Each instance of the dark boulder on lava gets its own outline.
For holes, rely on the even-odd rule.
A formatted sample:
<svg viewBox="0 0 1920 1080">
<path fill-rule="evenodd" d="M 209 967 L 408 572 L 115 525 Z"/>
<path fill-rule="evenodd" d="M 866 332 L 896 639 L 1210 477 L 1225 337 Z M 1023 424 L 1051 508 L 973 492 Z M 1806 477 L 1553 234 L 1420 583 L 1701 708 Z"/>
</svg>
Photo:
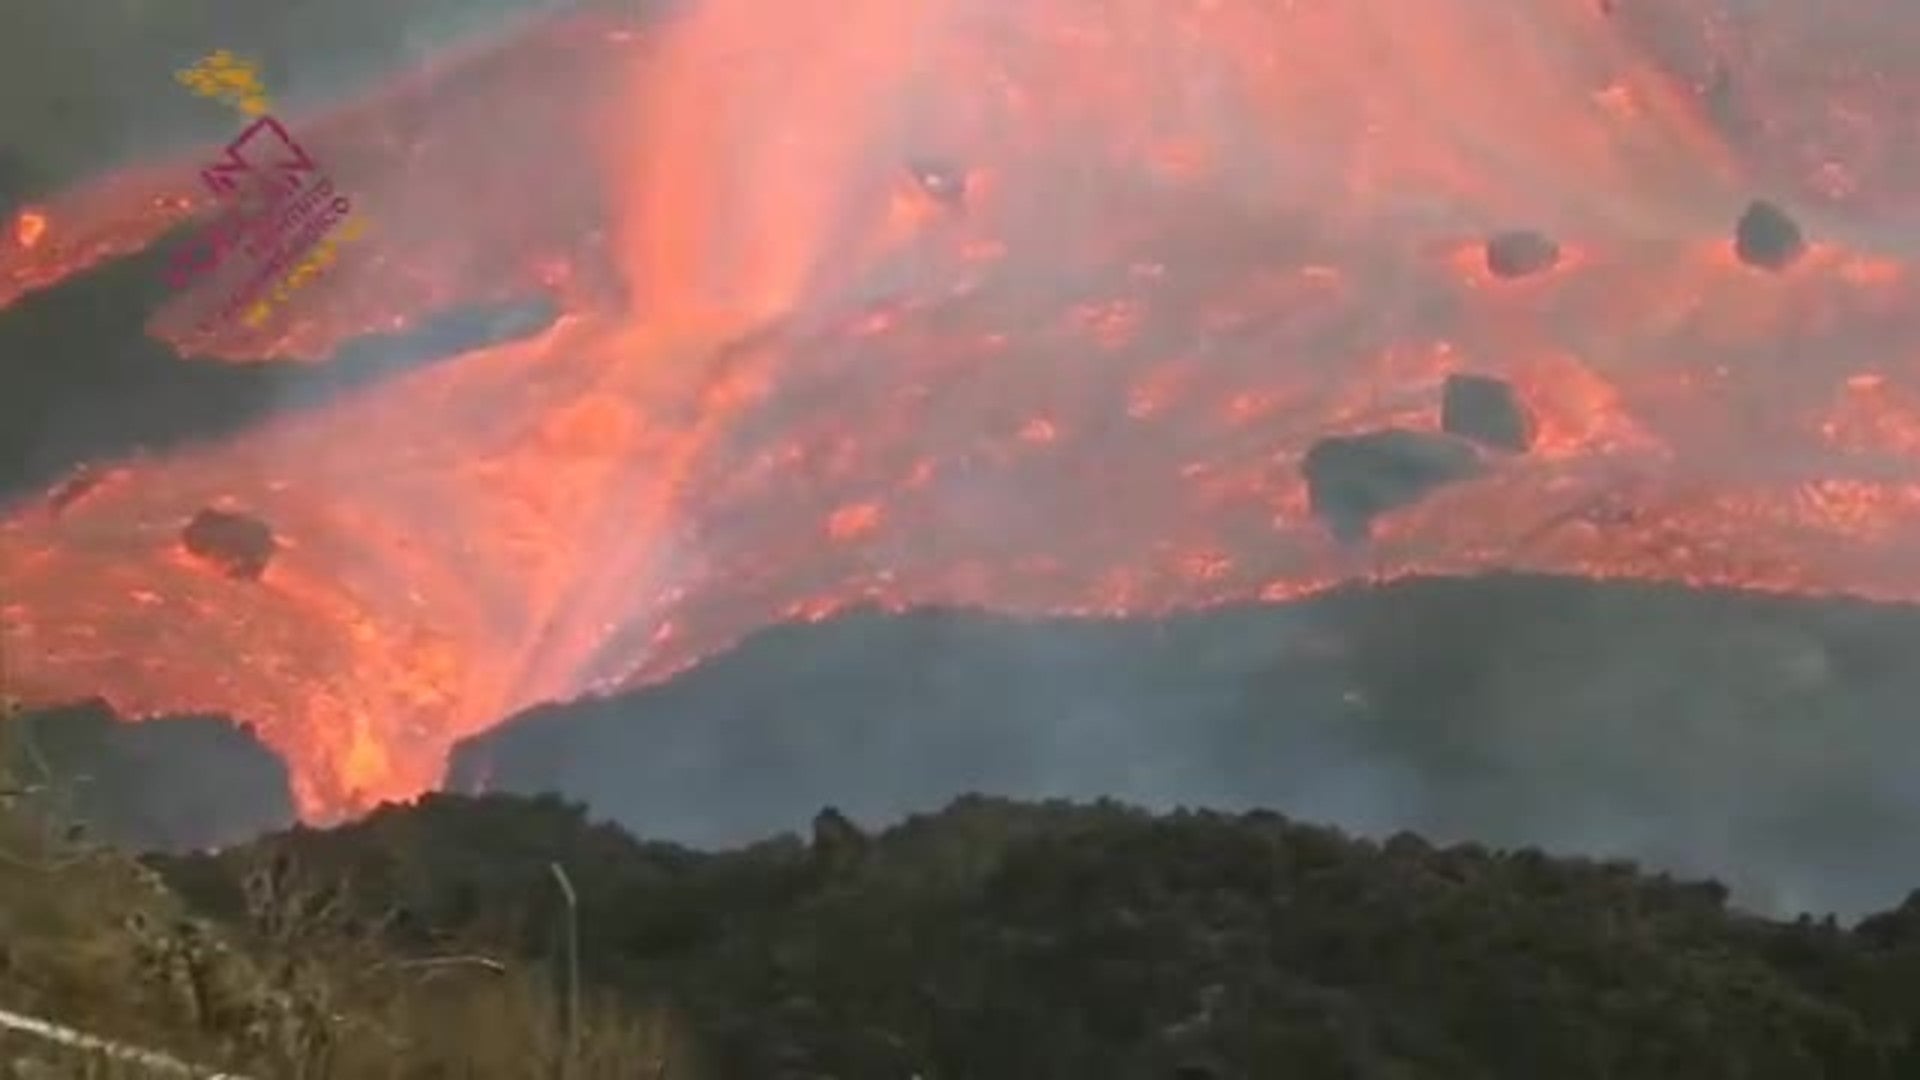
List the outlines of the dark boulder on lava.
<svg viewBox="0 0 1920 1080">
<path fill-rule="evenodd" d="M 1301 467 L 1313 510 L 1343 542 L 1365 539 L 1373 519 L 1384 512 L 1413 504 L 1437 488 L 1481 474 L 1483 467 L 1472 446 L 1448 435 L 1402 429 L 1385 429 L 1358 435 L 1321 438 L 1308 450 Z"/>
<path fill-rule="evenodd" d="M 1443 389 L 1441 427 L 1444 432 L 1472 440 L 1496 449 L 1523 452 L 1530 447 L 1534 433 L 1532 420 L 1510 383 L 1490 376 L 1455 374 L 1446 379 Z"/>
<path fill-rule="evenodd" d="M 217 567 L 228 576 L 241 580 L 258 580 L 278 550 L 278 542 L 270 526 L 256 518 L 247 515 L 207 508 L 195 515 L 182 532 L 182 542 L 189 553 Z"/>
<path fill-rule="evenodd" d="M 964 204 L 967 192 L 966 174 L 964 169 L 951 162 L 935 159 L 918 159 L 908 163 L 908 171 L 921 191 L 934 201 L 955 210 Z"/>
<path fill-rule="evenodd" d="M 1749 205 L 1736 224 L 1735 246 L 1738 257 L 1748 265 L 1767 270 L 1782 270 L 1798 259 L 1805 246 L 1804 237 L 1798 225 L 1783 209 L 1766 200 L 1756 200 Z"/>
<path fill-rule="evenodd" d="M 1485 244 L 1485 258 L 1488 271 L 1497 277 L 1510 279 L 1524 277 L 1544 272 L 1559 264 L 1560 251 L 1558 244 L 1542 233 L 1532 230 L 1510 230 L 1493 235 Z"/>
</svg>

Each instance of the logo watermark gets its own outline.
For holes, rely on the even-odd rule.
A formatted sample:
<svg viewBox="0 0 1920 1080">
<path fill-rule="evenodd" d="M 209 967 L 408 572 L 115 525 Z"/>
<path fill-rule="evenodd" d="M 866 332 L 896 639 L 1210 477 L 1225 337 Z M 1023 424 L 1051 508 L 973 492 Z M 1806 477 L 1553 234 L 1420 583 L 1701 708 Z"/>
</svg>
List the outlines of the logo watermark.
<svg viewBox="0 0 1920 1080">
<path fill-rule="evenodd" d="M 224 206 L 220 216 L 171 256 L 165 275 L 169 286 L 179 289 L 216 275 L 239 280 L 221 305 L 200 323 L 200 330 L 240 314 L 249 326 L 259 326 L 280 302 L 335 261 L 337 243 L 362 236 L 366 222 L 356 216 L 352 227 L 320 244 L 353 210 L 352 199 L 340 192 L 307 151 L 271 112 L 272 105 L 254 64 L 221 49 L 174 76 L 197 95 L 218 100 L 237 109 L 251 121 L 225 148 L 224 155 L 201 170 L 201 182 Z"/>
</svg>

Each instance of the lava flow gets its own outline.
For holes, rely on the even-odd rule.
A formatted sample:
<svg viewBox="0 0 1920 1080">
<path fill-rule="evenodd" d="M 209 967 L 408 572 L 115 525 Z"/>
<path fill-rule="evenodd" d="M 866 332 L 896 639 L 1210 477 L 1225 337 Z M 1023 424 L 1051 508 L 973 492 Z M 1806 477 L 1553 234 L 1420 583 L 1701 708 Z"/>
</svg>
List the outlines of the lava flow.
<svg viewBox="0 0 1920 1080">
<path fill-rule="evenodd" d="M 657 23 L 586 9 L 313 122 L 313 151 L 379 226 L 279 323 L 189 340 L 182 299 L 153 324 L 185 350 L 232 358 L 318 357 L 344 338 L 472 299 L 551 288 L 570 310 L 539 338 L 474 351 L 161 459 L 103 464 L 105 479 L 52 514 L 42 499 L 13 505 L 0 532 L 10 652 L 34 696 L 105 695 L 133 714 L 213 708 L 252 721 L 293 764 L 303 811 L 322 820 L 433 786 L 450 743 L 525 705 L 660 677 L 764 624 L 860 602 L 1110 614 L 1298 595 L 1348 578 L 1508 568 L 1920 599 L 1920 190 L 1920 20 L 1899 17 L 1906 0 L 1804 3 L 1421 0 L 698 0 Z M 1438 427 L 1443 382 L 1451 373 L 1491 374 L 1516 388 L 1535 424 L 1525 453 L 1477 452 L 1476 473 L 1377 515 L 1365 540 L 1337 540 L 1311 502 L 1302 461 L 1327 436 Z M 144 243 L 194 210 L 185 166 L 110 177 L 0 235 L 0 303 Z M 181 547 L 181 526 L 205 507 L 269 522 L 280 548 L 257 579 L 225 575 Z M 1769 270 L 1735 256 L 1734 221 L 1759 196 L 1788 206 L 1809 240 L 1797 260 Z M 1524 278 L 1489 272 L 1486 237 L 1522 227 L 1553 238 L 1559 258 Z"/>
</svg>

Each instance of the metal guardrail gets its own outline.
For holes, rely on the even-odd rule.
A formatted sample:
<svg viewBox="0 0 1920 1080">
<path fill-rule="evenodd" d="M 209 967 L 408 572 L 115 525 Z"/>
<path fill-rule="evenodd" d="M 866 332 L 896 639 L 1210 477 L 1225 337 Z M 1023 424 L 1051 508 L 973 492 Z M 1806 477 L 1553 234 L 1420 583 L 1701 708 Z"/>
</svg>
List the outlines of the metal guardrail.
<svg viewBox="0 0 1920 1080">
<path fill-rule="evenodd" d="M 117 1061 L 143 1066 L 156 1073 L 200 1080 L 252 1080 L 248 1077 L 192 1064 L 165 1053 L 85 1033 L 48 1020 L 0 1009 L 0 1029 L 22 1033 L 63 1047 L 96 1053 Z"/>
</svg>

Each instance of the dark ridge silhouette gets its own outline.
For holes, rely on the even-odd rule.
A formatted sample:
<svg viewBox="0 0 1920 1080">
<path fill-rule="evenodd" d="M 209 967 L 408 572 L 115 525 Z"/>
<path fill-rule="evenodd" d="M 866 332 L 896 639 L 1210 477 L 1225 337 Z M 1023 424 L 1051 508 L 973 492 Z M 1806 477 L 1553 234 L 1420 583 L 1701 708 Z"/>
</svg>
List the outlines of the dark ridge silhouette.
<svg viewBox="0 0 1920 1080">
<path fill-rule="evenodd" d="M 1904 764 L 1920 758 L 1910 703 L 1920 696 L 1920 609 L 1643 584 L 1500 576 L 1353 588 L 1295 605 L 1247 605 L 1158 619 L 1114 621 L 1030 620 L 952 611 L 856 612 L 821 624 L 775 626 L 665 684 L 606 698 L 535 708 L 455 748 L 446 786 L 453 791 L 560 792 L 646 835 L 712 847 L 796 825 L 828 803 L 857 819 L 889 820 L 972 790 L 1016 797 L 1122 798 L 1150 805 L 1267 806 L 1378 835 L 1409 827 L 1439 837 L 1629 856 L 1678 871 L 1723 877 L 1742 902 L 1768 910 L 1860 911 L 1887 903 L 1909 885 L 1920 862 L 1920 804 Z"/>
<path fill-rule="evenodd" d="M 223 717 L 185 715 L 124 723 L 105 702 L 96 700 L 29 711 L 12 719 L 3 733 L 4 771 L 35 788 L 55 819 L 75 822 L 96 839 L 140 851 L 181 851 L 218 847 L 291 826 L 296 817 L 285 763 L 259 740 L 252 729 Z"/>
</svg>

